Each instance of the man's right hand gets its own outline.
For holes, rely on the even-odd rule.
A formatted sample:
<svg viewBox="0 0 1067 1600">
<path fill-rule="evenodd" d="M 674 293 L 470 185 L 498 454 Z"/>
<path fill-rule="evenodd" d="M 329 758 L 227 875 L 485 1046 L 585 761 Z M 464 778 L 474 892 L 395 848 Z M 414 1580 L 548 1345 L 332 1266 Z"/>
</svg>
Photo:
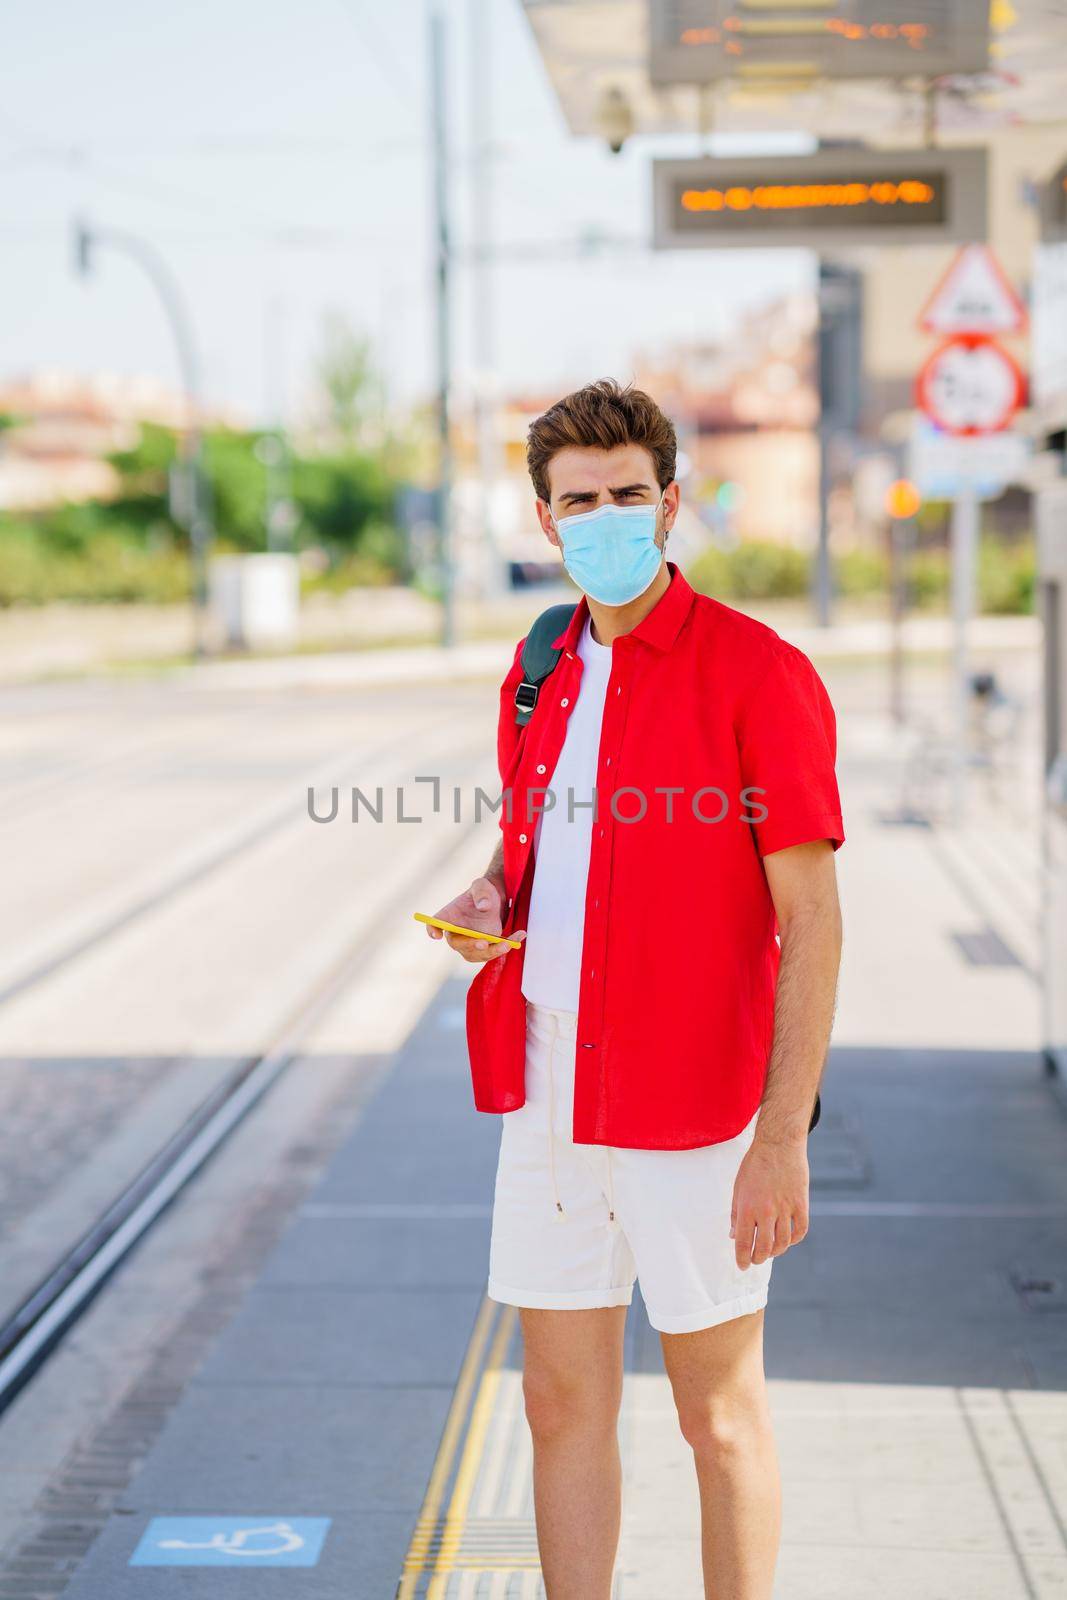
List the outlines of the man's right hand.
<svg viewBox="0 0 1067 1600">
<path fill-rule="evenodd" d="M 474 879 L 469 888 L 435 913 L 437 919 L 499 936 L 502 932 L 502 913 L 504 897 L 500 886 L 487 876 Z M 492 960 L 509 952 L 512 946 L 444 932 L 439 929 L 427 926 L 427 933 L 431 939 L 445 939 L 451 948 L 468 961 L 476 963 Z M 525 931 L 508 935 L 520 941 L 525 938 Z"/>
</svg>

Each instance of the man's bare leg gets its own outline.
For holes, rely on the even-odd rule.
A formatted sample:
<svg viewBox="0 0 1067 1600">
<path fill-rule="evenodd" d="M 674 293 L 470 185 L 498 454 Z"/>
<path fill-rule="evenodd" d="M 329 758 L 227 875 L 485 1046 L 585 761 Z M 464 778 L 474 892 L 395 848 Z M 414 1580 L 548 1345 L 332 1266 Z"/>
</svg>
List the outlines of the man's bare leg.
<svg viewBox="0 0 1067 1600">
<path fill-rule="evenodd" d="M 684 1334 L 660 1334 L 682 1433 L 693 1449 L 700 1492 L 704 1583 L 707 1600 L 770 1600 L 780 1537 L 781 1507 L 780 1480 L 763 1367 L 763 1312 L 762 1308 L 711 1328 Z"/>
<path fill-rule="evenodd" d="M 544 1586 L 548 1600 L 609 1600 L 619 1537 L 621 1510 L 621 1467 L 617 1429 L 623 1377 L 623 1339 L 626 1306 L 583 1310 L 522 1309 L 525 1409 L 533 1440 L 535 1515 Z"/>
</svg>

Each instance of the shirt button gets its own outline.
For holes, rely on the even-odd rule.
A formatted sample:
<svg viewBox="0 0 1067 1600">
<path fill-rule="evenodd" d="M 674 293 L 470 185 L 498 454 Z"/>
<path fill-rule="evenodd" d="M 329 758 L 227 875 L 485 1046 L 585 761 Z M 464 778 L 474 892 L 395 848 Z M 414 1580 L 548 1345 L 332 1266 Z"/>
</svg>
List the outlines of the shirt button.
<svg viewBox="0 0 1067 1600">
<path fill-rule="evenodd" d="M 527 835 L 524 833 L 520 833 L 519 838 L 520 844 L 525 844 L 527 841 Z"/>
<path fill-rule="evenodd" d="M 536 770 L 539 775 L 543 775 L 546 771 L 546 764 L 539 764 L 536 769 Z"/>
<path fill-rule="evenodd" d="M 608 757 L 606 761 L 606 766 L 610 768 L 612 758 Z"/>
<path fill-rule="evenodd" d="M 569 704 L 569 699 L 565 697 L 561 699 L 560 704 L 562 708 L 566 708 Z"/>
<path fill-rule="evenodd" d="M 617 692 L 616 690 L 617 696 L 621 694 L 621 685 L 617 687 Z"/>
</svg>

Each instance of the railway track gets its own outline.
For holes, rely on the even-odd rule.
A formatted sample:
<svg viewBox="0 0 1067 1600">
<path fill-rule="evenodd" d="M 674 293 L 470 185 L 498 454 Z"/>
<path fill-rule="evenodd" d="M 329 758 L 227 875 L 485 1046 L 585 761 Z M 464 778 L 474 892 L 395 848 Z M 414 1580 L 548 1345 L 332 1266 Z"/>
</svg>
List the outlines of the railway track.
<svg viewBox="0 0 1067 1600">
<path fill-rule="evenodd" d="M 45 954 L 32 960 L 7 980 L 0 978 L 0 1006 L 10 1003 L 150 914 L 155 914 L 179 896 L 197 886 L 303 818 L 290 787 L 282 798 L 271 801 L 250 821 L 188 857 L 170 875 L 112 910 L 89 920 L 87 926 L 64 939 Z M 385 741 L 353 760 L 347 747 L 318 766 L 300 789 L 301 797 L 307 785 L 316 788 L 348 781 L 370 763 L 401 753 L 412 745 L 411 731 Z"/>
<path fill-rule="evenodd" d="M 336 963 L 314 983 L 279 1029 L 268 1049 L 246 1059 L 206 1098 L 10 1313 L 0 1325 L 0 1410 L 2 1414 L 80 1318 L 111 1275 L 301 1053 L 301 1044 L 344 994 L 377 942 L 380 916 L 353 939 Z M 399 917 L 413 898 L 426 873 L 422 860 L 395 888 L 390 897 Z M 435 858 L 439 866 L 460 852 L 477 825 L 473 820 L 456 828 L 449 843 Z"/>
<path fill-rule="evenodd" d="M 58 1211 L 24 1236 L 21 1220 L 9 1234 L 8 1300 L 0 1306 L 0 1412 L 5 1410 L 49 1357 L 124 1259 L 300 1055 L 302 1045 L 347 989 L 376 946 L 382 924 L 410 909 L 431 862 L 446 862 L 470 840 L 472 822 L 432 834 L 423 828 L 400 849 L 393 834 L 387 844 L 315 851 L 311 875 L 287 872 L 278 892 L 301 897 L 291 937 L 305 940 L 285 980 L 271 996 L 271 973 L 285 956 L 285 942 L 269 937 L 251 968 L 250 996 L 266 1002 L 249 1011 L 250 1039 L 239 1002 L 232 1045 L 216 1045 L 207 1086 L 187 1072 L 176 1094 L 161 1097 L 163 1114 L 153 1113 L 127 1139 L 116 1171 L 99 1159 L 82 1188 L 86 1208 L 61 1200 L 69 1177 L 86 1166 L 84 1157 L 52 1188 Z M 151 923 L 210 881 L 215 908 L 232 906 L 235 932 L 249 919 L 243 896 L 256 876 L 257 853 L 280 843 L 289 862 L 303 858 L 297 843 L 283 843 L 288 832 L 306 824 L 305 790 L 410 781 L 412 774 L 398 771 L 412 751 L 435 750 L 442 771 L 466 778 L 482 752 L 479 726 L 441 717 L 439 709 L 420 704 L 415 713 L 372 722 L 358 748 L 351 739 L 263 800 L 239 825 L 217 828 L 198 841 L 185 836 L 170 863 L 151 878 L 143 871 L 122 898 L 120 870 L 82 914 L 11 951 L 0 981 L 0 1008 L 38 989 L 36 1016 L 46 1014 L 51 980 L 108 949 L 133 926 Z M 355 915 L 349 915 L 347 894 L 327 892 L 323 861 L 337 861 L 336 886 L 352 873 Z M 19 1071 L 35 1066 L 18 1024 L 10 1062 Z M 174 932 L 181 941 L 194 937 L 187 906 Z M 173 1059 L 184 1068 L 197 1066 L 200 1046 Z M 121 961 L 109 983 L 137 981 Z M 20 1137 L 26 1149 L 38 1130 L 31 1117 Z M 260 895 L 259 916 L 284 914 Z M 128 1111 L 120 1100 L 113 1129 L 125 1128 Z M 206 1019 L 206 1042 L 218 1037 L 216 1020 Z M 228 934 L 213 945 L 217 960 L 228 947 Z M 167 941 L 153 933 L 153 942 L 167 959 Z M 196 1021 L 199 990 L 187 1000 Z M 152 981 L 155 956 L 139 976 Z M 277 854 L 265 859 L 267 871 L 277 868 Z M 42 1128 L 53 1121 L 46 1107 Z"/>
</svg>

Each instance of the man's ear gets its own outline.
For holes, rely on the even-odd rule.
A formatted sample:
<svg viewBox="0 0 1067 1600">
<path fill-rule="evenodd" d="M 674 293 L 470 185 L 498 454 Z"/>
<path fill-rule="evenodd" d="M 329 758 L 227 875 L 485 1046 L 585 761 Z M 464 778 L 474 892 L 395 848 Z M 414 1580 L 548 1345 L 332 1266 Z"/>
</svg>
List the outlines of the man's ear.
<svg viewBox="0 0 1067 1600">
<path fill-rule="evenodd" d="M 670 531 L 677 517 L 680 506 L 680 485 L 674 479 L 666 488 L 664 492 L 664 523 L 666 531 Z"/>
<path fill-rule="evenodd" d="M 547 502 L 538 497 L 536 501 L 536 506 L 539 522 L 549 542 L 557 548 L 562 549 L 561 542 L 552 519 L 551 508 Z"/>
<path fill-rule="evenodd" d="M 665 551 L 676 518 L 680 503 L 680 488 L 675 480 L 663 490 L 663 521 L 661 535 L 657 534 L 657 540 L 661 551 Z"/>
</svg>

